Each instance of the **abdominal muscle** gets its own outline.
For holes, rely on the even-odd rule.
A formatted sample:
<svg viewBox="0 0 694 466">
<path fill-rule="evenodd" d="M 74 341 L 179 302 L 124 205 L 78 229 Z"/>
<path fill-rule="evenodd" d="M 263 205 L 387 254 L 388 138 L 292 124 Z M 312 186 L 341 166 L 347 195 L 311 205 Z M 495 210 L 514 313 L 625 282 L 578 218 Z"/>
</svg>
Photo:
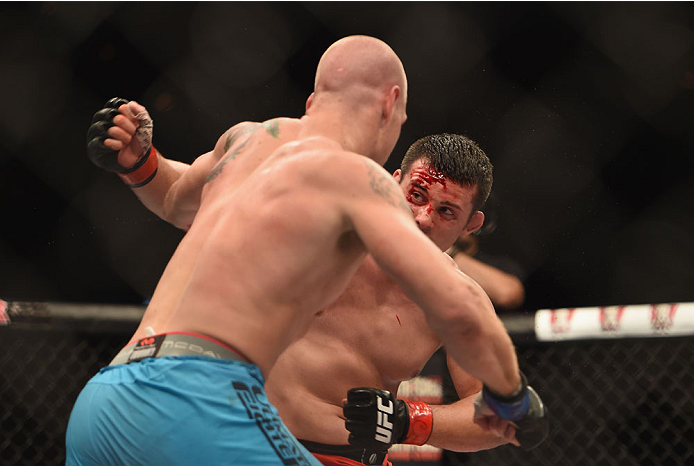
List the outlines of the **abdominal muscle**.
<svg viewBox="0 0 694 466">
<path fill-rule="evenodd" d="M 371 257 L 367 257 L 348 287 L 336 302 L 314 318 L 308 331 L 302 338 L 291 345 L 279 358 L 267 380 L 266 389 L 269 398 L 292 433 L 300 439 L 329 444 L 347 445 L 348 433 L 344 425 L 342 405 L 349 389 L 359 387 L 372 387 L 397 392 L 400 383 L 417 375 L 439 346 L 439 341 L 427 326 L 423 312 L 380 270 Z"/>
<path fill-rule="evenodd" d="M 339 445 L 347 444 L 348 433 L 345 428 L 342 405 L 349 389 L 358 386 L 383 386 L 382 380 L 377 370 L 361 357 L 350 347 L 337 342 L 319 344 L 304 337 L 290 346 L 288 350 L 280 356 L 266 383 L 266 389 L 270 402 L 277 408 L 281 417 L 289 429 L 297 438 L 314 442 Z M 391 383 L 389 387 L 397 389 L 397 383 Z"/>
</svg>

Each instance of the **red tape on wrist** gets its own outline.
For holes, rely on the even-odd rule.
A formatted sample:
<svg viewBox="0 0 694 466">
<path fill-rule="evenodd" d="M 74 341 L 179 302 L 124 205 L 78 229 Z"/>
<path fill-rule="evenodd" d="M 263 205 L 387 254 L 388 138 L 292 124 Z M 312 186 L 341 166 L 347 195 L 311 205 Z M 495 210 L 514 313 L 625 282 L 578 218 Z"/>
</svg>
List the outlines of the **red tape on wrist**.
<svg viewBox="0 0 694 466">
<path fill-rule="evenodd" d="M 148 154 L 147 154 L 145 162 L 134 171 L 125 173 L 118 173 L 119 176 L 123 181 L 127 185 L 131 188 L 136 188 L 141 187 L 149 183 L 153 179 L 156 174 L 158 166 L 158 157 L 156 149 L 152 145 Z"/>
<path fill-rule="evenodd" d="M 405 439 L 402 443 L 406 444 L 421 445 L 425 444 L 430 437 L 433 426 L 433 414 L 431 408 L 427 403 L 421 402 L 406 402 L 408 407 L 409 421 L 408 431 Z"/>
</svg>

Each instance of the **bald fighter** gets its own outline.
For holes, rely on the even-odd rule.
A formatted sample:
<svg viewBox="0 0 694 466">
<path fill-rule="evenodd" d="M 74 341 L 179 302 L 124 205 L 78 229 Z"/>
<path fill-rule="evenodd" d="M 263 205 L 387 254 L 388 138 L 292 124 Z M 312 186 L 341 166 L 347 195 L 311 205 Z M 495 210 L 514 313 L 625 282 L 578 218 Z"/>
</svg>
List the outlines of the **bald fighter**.
<svg viewBox="0 0 694 466">
<path fill-rule="evenodd" d="M 339 296 L 368 252 L 425 311 L 429 323 L 461 366 L 483 381 L 502 418 L 527 415 L 527 393 L 511 341 L 479 286 L 454 270 L 438 250 L 417 227 L 398 186 L 381 167 L 395 144 L 406 116 L 407 82 L 400 60 L 386 44 L 372 37 L 354 36 L 336 42 L 323 55 L 317 69 L 314 93 L 308 98 L 306 114 L 300 119 L 279 118 L 262 123 L 242 123 L 225 132 L 213 150 L 187 166 L 166 161 L 151 145 L 151 119 L 137 103 L 112 102 L 96 115 L 90 133 L 89 154 L 96 164 L 119 174 L 151 209 L 180 226 L 191 225 L 166 268 L 130 345 L 86 385 L 74 406 L 67 432 L 67 464 L 206 464 L 318 464 L 287 430 L 263 392 L 264 380 L 282 351 L 305 331 L 315 314 Z"/>
</svg>

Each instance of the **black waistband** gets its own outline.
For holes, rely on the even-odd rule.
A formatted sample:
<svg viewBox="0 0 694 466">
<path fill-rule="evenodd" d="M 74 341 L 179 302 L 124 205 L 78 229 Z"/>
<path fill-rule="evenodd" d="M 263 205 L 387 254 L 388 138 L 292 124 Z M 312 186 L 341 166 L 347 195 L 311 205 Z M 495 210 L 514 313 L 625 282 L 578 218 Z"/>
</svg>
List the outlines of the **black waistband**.
<svg viewBox="0 0 694 466">
<path fill-rule="evenodd" d="M 379 465 L 383 464 L 388 452 L 387 450 L 371 450 L 360 448 L 350 445 L 331 445 L 307 441 L 299 439 L 299 442 L 308 450 L 312 453 L 345 457 L 355 461 L 360 462 L 366 465 Z"/>
<path fill-rule="evenodd" d="M 238 351 L 209 337 L 190 333 L 176 332 L 150 336 L 143 338 L 132 344 L 128 345 L 119 352 L 109 365 L 116 365 L 139 361 L 148 358 L 159 358 L 169 356 L 205 356 L 213 358 L 224 359 L 246 362 L 251 362 Z"/>
</svg>

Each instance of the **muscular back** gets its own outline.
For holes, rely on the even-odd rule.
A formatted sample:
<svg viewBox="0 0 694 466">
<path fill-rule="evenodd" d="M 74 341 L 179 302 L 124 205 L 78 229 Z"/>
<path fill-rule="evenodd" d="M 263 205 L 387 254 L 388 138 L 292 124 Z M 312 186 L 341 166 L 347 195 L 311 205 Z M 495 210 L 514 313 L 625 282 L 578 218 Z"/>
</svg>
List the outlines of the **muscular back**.
<svg viewBox="0 0 694 466">
<path fill-rule="evenodd" d="M 261 124 L 241 125 L 223 146 L 216 165 L 209 173 L 194 222 L 172 257 L 156 289 L 141 328 L 152 326 L 156 332 L 187 331 L 211 336 L 238 348 L 267 374 L 279 353 L 305 329 L 314 313 L 325 307 L 339 295 L 365 255 L 365 250 L 342 204 L 343 193 L 333 180 L 336 175 L 351 177 L 354 170 L 366 173 L 366 167 L 374 164 L 361 156 L 345 152 L 332 140 L 321 137 L 302 137 L 300 120 L 281 119 Z"/>
</svg>

